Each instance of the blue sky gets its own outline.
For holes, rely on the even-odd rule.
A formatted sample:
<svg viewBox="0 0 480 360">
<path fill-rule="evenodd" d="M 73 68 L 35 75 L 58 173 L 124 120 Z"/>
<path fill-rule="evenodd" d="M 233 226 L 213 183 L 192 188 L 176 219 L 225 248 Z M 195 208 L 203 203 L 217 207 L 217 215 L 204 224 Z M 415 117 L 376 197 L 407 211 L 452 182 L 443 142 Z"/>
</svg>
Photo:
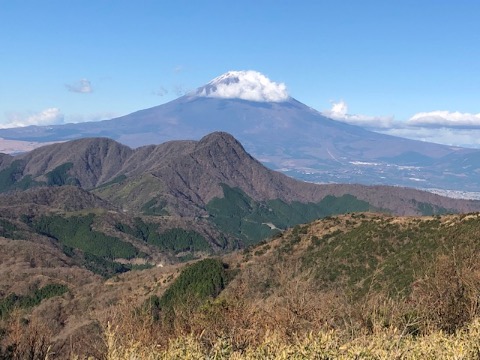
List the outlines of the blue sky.
<svg viewBox="0 0 480 360">
<path fill-rule="evenodd" d="M 172 1 L 54 0 L 0 0 L 0 126 L 88 121 L 114 117 L 167 102 L 230 70 L 257 70 L 273 81 L 286 84 L 289 94 L 302 102 L 339 120 L 358 124 L 381 132 L 452 144 L 480 147 L 480 2 L 475 0 L 325 1 Z"/>
</svg>

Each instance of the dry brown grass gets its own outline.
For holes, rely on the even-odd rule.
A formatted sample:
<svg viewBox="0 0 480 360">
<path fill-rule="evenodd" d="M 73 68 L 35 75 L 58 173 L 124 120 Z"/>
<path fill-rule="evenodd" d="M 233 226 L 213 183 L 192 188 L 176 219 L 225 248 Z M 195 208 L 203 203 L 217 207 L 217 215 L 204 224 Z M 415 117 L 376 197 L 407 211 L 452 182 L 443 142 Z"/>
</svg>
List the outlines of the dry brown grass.
<svg viewBox="0 0 480 360">
<path fill-rule="evenodd" d="M 2 341 L 2 345 L 0 349 L 0 358 L 20 360 L 26 359 L 37 360 L 42 360 L 48 357 L 51 347 L 51 342 L 53 333 L 48 324 L 35 318 L 25 320 L 20 311 L 14 311 L 6 325 L 9 330 L 6 336 Z"/>
<path fill-rule="evenodd" d="M 442 332 L 435 332 L 428 335 L 417 337 L 407 335 L 395 328 L 390 328 L 374 334 L 359 337 L 349 340 L 345 340 L 342 333 L 334 330 L 307 334 L 290 342 L 285 342 L 283 338 L 274 332 L 267 333 L 254 345 L 250 345 L 242 349 L 235 348 L 228 338 L 220 338 L 210 347 L 205 347 L 203 342 L 202 335 L 188 335 L 170 340 L 168 345 L 164 346 L 153 343 L 146 345 L 137 342 L 128 347 L 121 346 L 117 339 L 117 335 L 111 327 L 107 328 L 105 333 L 107 346 L 106 359 L 112 360 L 129 359 L 257 359 L 477 359 L 480 355 L 480 324 L 477 319 L 465 329 L 449 335 Z"/>
<path fill-rule="evenodd" d="M 452 257 L 440 257 L 428 274 L 417 283 L 412 297 L 398 299 L 373 291 L 359 301 L 340 291 L 318 291 L 309 276 L 300 270 L 295 263 L 283 262 L 261 274 L 258 268 L 245 269 L 245 276 L 238 277 L 223 295 L 200 306 L 196 304 L 185 304 L 176 308 L 173 326 L 153 321 L 148 312 L 137 314 L 127 302 L 104 325 L 108 359 L 136 358 L 153 359 L 211 358 L 216 359 L 303 359 L 307 358 L 334 359 L 440 359 L 444 358 L 475 359 L 480 358 L 480 316 L 477 303 L 480 285 L 476 263 L 468 259 L 459 260 Z M 262 283 L 267 279 L 273 282 L 275 289 L 269 293 L 262 292 Z"/>
<path fill-rule="evenodd" d="M 445 331 L 451 333 L 471 322 L 480 315 L 480 265 L 477 257 L 463 250 L 454 253 L 449 256 L 444 255 L 439 257 L 424 277 L 419 280 L 414 284 L 411 298 L 415 309 L 421 318 L 424 326 Z"/>
</svg>

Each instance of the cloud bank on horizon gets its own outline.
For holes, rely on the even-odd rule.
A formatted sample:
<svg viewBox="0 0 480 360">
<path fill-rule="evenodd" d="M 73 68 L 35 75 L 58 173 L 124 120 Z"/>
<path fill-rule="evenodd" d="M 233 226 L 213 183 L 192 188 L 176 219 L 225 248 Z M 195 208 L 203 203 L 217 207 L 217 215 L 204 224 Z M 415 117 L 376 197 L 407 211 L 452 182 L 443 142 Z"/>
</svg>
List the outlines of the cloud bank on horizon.
<svg viewBox="0 0 480 360">
<path fill-rule="evenodd" d="M 0 123 L 0 129 L 14 128 L 32 126 L 38 126 L 63 125 L 69 123 L 76 123 L 105 120 L 119 116 L 119 114 L 111 112 L 89 114 L 87 115 L 69 115 L 67 119 L 65 115 L 59 108 L 53 107 L 52 108 L 48 108 L 38 112 L 32 113 L 13 113 L 7 114 L 7 118 L 8 122 L 3 124 Z"/>
<path fill-rule="evenodd" d="M 331 109 L 322 111 L 323 115 L 330 118 L 353 125 L 361 126 L 369 130 L 391 135 L 424 141 L 456 146 L 473 147 L 480 147 L 480 114 L 462 113 L 457 111 L 453 112 L 443 110 L 426 112 L 420 112 L 415 114 L 405 121 L 396 121 L 393 116 L 371 116 L 359 114 L 349 114 L 347 103 L 343 100 L 332 102 Z"/>
<path fill-rule="evenodd" d="M 34 125 L 40 126 L 51 125 L 58 125 L 64 123 L 64 115 L 57 107 L 51 107 L 53 108 L 48 108 L 36 113 L 26 114 L 15 113 L 13 114 L 7 114 L 7 118 L 9 122 L 5 124 L 0 124 L 0 128 L 7 128 L 24 127 Z"/>
<path fill-rule="evenodd" d="M 430 112 L 424 112 L 418 113 L 411 117 L 407 122 L 409 125 L 416 126 L 436 127 L 469 128 L 480 128 L 480 113 L 476 114 L 444 111 L 432 111 Z"/>
</svg>

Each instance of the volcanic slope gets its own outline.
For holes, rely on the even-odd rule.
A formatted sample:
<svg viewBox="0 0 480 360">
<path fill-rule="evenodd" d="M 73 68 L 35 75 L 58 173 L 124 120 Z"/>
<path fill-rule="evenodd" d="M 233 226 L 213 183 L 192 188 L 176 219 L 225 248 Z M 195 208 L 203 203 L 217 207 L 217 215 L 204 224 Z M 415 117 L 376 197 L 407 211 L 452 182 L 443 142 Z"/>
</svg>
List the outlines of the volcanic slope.
<svg viewBox="0 0 480 360">
<path fill-rule="evenodd" d="M 214 131 L 225 131 L 232 134 L 243 143 L 247 150 L 271 168 L 280 169 L 293 176 L 317 182 L 380 184 L 472 191 L 480 191 L 479 183 L 475 180 L 478 176 L 480 151 L 405 139 L 381 134 L 331 119 L 289 96 L 283 88 L 277 97 L 267 96 L 272 87 L 279 86 L 261 74 L 250 71 L 231 71 L 192 92 L 168 103 L 110 120 L 43 127 L 32 127 L 0 130 L 0 136 L 4 138 L 33 141 L 63 141 L 81 137 L 104 136 L 134 147 L 180 139 L 198 139 Z M 243 85 L 250 87 L 263 96 L 247 97 L 241 90 Z"/>
</svg>

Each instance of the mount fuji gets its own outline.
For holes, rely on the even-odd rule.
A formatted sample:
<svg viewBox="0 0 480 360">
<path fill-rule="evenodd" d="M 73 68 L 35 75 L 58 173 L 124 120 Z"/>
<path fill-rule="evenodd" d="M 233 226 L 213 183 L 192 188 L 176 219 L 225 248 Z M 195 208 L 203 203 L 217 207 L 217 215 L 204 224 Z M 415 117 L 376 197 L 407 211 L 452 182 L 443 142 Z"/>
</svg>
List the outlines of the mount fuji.
<svg viewBox="0 0 480 360">
<path fill-rule="evenodd" d="M 406 139 L 377 133 L 325 117 L 319 112 L 289 96 L 285 85 L 274 82 L 256 71 L 231 71 L 214 79 L 207 84 L 190 93 L 168 103 L 109 120 L 50 126 L 33 126 L 0 130 L 0 137 L 5 139 L 41 142 L 55 142 L 87 137 L 107 137 L 132 147 L 162 143 L 169 140 L 186 139 L 197 140 L 209 133 L 216 131 L 228 132 L 237 138 L 249 152 L 266 165 L 294 177 L 313 182 L 330 183 L 356 183 L 394 185 L 423 188 L 479 192 L 480 154 L 479 150 L 442 145 Z"/>
</svg>

